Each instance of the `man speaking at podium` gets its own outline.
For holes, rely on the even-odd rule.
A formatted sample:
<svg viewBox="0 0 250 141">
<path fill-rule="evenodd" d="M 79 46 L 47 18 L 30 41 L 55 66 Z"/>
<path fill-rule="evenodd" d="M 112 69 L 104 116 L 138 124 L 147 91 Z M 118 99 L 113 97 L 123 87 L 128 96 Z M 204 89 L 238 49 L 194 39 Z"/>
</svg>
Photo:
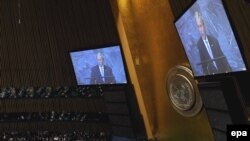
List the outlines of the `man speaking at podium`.
<svg viewBox="0 0 250 141">
<path fill-rule="evenodd" d="M 195 13 L 195 17 L 196 23 L 198 27 L 201 37 L 198 42 L 197 45 L 199 50 L 201 62 L 198 64 L 202 65 L 203 70 L 204 74 L 210 74 L 221 73 L 230 72 L 231 70 L 231 68 L 227 60 L 227 59 L 223 53 L 217 40 L 213 37 L 209 35 L 207 35 L 205 27 L 204 22 L 201 15 L 202 14 L 197 11 Z"/>
<path fill-rule="evenodd" d="M 116 82 L 115 78 L 113 74 L 112 70 L 109 66 L 105 65 L 104 64 L 104 55 L 102 53 L 98 52 L 96 56 L 96 57 L 98 64 L 91 69 L 91 75 L 90 84 L 112 84 Z"/>
</svg>

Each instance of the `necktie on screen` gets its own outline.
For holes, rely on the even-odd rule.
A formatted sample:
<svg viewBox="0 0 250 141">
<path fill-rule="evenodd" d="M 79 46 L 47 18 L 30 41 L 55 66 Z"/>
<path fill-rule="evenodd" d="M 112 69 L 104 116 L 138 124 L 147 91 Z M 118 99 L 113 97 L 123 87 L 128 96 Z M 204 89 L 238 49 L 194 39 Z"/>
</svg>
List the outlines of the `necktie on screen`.
<svg viewBox="0 0 250 141">
<path fill-rule="evenodd" d="M 105 81 L 104 74 L 104 67 L 102 65 L 101 70 L 102 80 Z"/>
<path fill-rule="evenodd" d="M 205 40 L 205 45 L 210 57 L 213 58 L 213 56 L 211 48 L 209 43 L 208 40 Z"/>
<path fill-rule="evenodd" d="M 205 42 L 205 46 L 206 46 L 208 52 L 211 59 L 214 59 L 213 53 L 212 52 L 211 47 L 207 39 L 203 42 Z M 215 61 L 212 62 L 214 68 L 212 69 L 217 70 L 217 66 Z"/>
</svg>

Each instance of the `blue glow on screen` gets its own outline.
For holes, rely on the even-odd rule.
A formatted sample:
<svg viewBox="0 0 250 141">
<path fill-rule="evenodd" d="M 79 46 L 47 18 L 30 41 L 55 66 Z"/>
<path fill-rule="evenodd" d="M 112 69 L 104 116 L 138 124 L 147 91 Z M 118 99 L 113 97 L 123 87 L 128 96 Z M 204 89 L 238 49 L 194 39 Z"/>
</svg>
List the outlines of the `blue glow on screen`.
<svg viewBox="0 0 250 141">
<path fill-rule="evenodd" d="M 236 40 L 224 8 L 221 0 L 197 0 L 180 18 L 176 20 L 175 25 L 180 38 L 183 45 L 194 75 L 195 76 L 201 76 L 208 75 L 203 73 L 202 66 L 198 65 L 201 60 L 199 55 L 199 51 L 196 44 L 200 38 L 200 34 L 195 21 L 194 15 L 194 11 L 199 11 L 202 15 L 203 19 L 206 24 L 207 33 L 214 36 L 218 41 L 220 45 L 222 51 L 227 59 L 230 66 L 233 72 L 241 71 L 245 71 L 246 67 L 240 52 L 239 47 Z M 220 73 L 225 73 L 224 71 Z"/>
<path fill-rule="evenodd" d="M 78 86 L 79 85 L 91 85 L 90 81 L 91 75 L 91 68 L 98 64 L 97 63 L 96 56 L 97 52 L 102 52 L 104 55 L 105 60 L 104 61 L 107 66 L 111 67 L 116 81 L 116 84 L 123 84 L 127 83 L 126 75 L 125 72 L 124 65 L 120 48 L 120 46 L 116 45 L 118 46 L 114 46 L 96 49 L 79 51 L 71 52 L 70 55 L 74 70 Z"/>
</svg>

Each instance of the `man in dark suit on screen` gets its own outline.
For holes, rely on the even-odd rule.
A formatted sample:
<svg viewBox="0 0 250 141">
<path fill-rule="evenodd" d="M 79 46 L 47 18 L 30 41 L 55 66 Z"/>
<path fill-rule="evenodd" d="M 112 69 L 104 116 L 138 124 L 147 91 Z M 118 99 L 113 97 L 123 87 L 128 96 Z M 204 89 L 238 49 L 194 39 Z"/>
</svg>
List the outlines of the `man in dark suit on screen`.
<svg viewBox="0 0 250 141">
<path fill-rule="evenodd" d="M 116 82 L 116 81 L 111 68 L 109 67 L 110 66 L 104 65 L 104 56 L 103 54 L 99 52 L 96 57 L 98 64 L 96 66 L 92 67 L 91 72 L 91 77 L 90 84 L 112 84 Z"/>
<path fill-rule="evenodd" d="M 230 72 L 231 70 L 231 68 L 228 62 L 226 57 L 223 53 L 217 40 L 217 39 L 210 35 L 207 35 L 205 27 L 204 22 L 201 15 L 197 10 L 195 13 L 195 17 L 196 23 L 198 27 L 201 37 L 198 42 L 197 45 L 199 50 L 201 62 L 198 64 L 202 65 L 203 70 L 204 74 L 210 74 L 219 73 Z"/>
</svg>

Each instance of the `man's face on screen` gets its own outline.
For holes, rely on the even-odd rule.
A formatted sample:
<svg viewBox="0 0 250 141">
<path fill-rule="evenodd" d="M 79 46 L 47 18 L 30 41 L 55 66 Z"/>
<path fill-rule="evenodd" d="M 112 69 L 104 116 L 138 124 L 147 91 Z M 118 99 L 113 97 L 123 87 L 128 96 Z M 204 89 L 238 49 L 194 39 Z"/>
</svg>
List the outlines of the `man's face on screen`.
<svg viewBox="0 0 250 141">
<path fill-rule="evenodd" d="M 204 24 L 203 20 L 199 19 L 195 22 L 197 22 L 197 25 L 202 38 L 205 39 L 206 35 L 205 25 Z"/>
<path fill-rule="evenodd" d="M 97 55 L 97 59 L 98 63 L 99 66 L 103 66 L 104 64 L 104 60 L 103 56 L 99 55 Z"/>
</svg>

